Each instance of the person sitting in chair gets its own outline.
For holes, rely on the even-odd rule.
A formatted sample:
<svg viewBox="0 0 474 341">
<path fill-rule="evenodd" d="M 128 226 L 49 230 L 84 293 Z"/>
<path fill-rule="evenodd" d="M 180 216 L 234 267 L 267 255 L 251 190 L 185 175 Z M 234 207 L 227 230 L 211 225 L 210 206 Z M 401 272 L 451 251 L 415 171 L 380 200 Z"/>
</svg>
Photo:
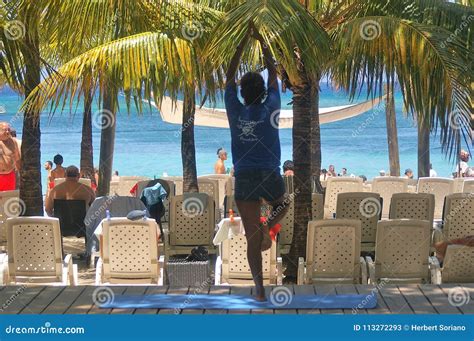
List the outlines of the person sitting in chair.
<svg viewBox="0 0 474 341">
<path fill-rule="evenodd" d="M 46 200 L 45 211 L 50 216 L 54 215 L 54 199 L 73 200 L 84 200 L 88 208 L 91 205 L 95 199 L 95 195 L 93 190 L 89 186 L 79 183 L 80 173 L 78 168 L 74 166 L 68 166 L 65 171 L 66 181 L 54 187 L 50 192 Z"/>
</svg>

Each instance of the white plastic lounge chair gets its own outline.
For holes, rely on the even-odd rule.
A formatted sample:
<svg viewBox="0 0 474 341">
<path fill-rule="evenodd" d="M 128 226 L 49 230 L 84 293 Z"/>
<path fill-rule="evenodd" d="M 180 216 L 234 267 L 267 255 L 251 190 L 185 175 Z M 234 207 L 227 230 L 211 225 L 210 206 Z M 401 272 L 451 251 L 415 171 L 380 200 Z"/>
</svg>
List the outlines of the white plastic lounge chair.
<svg viewBox="0 0 474 341">
<path fill-rule="evenodd" d="M 462 193 L 463 191 L 464 184 L 465 178 L 454 178 L 453 181 L 454 182 L 453 193 Z"/>
<path fill-rule="evenodd" d="M 443 208 L 445 196 L 452 194 L 454 190 L 454 182 L 452 179 L 444 178 L 427 177 L 425 178 L 420 178 L 418 182 L 418 187 L 417 189 L 418 193 L 430 193 L 435 195 L 435 205 L 434 220 L 441 220 L 443 213 Z"/>
<path fill-rule="evenodd" d="M 392 196 L 389 219 L 407 219 L 426 220 L 430 222 L 430 226 L 433 226 L 435 200 L 435 196 L 433 194 L 423 193 L 397 193 Z"/>
<path fill-rule="evenodd" d="M 303 258 L 299 258 L 298 271 L 298 284 L 325 283 L 347 283 L 362 284 L 367 283 L 367 270 L 364 258 L 360 257 L 361 224 L 360 220 L 336 219 L 312 221 L 308 223 L 308 232 L 306 252 L 306 264 Z"/>
<path fill-rule="evenodd" d="M 91 180 L 87 178 L 80 178 L 79 181 L 79 183 L 83 184 L 89 187 L 91 187 Z M 54 180 L 54 185 L 56 186 L 66 181 L 66 179 L 64 178 L 57 178 L 55 179 Z"/>
<path fill-rule="evenodd" d="M 372 192 L 380 194 L 383 200 L 382 218 L 387 219 L 389 216 L 390 205 L 391 199 L 393 194 L 398 193 L 407 193 L 408 191 L 409 179 L 398 177 L 387 176 L 385 177 L 374 177 L 372 185 Z"/>
<path fill-rule="evenodd" d="M 216 210 L 215 214 L 216 222 L 217 224 L 221 219 L 221 213 L 219 205 L 220 201 L 219 192 L 219 184 L 218 180 L 212 179 L 210 179 L 198 178 L 198 181 L 199 193 L 204 193 L 211 197 L 216 205 Z"/>
<path fill-rule="evenodd" d="M 172 181 L 175 185 L 175 195 L 182 195 L 183 193 L 183 178 L 178 176 L 169 176 L 165 177 L 161 177 L 161 179 Z"/>
<path fill-rule="evenodd" d="M 213 243 L 213 239 L 215 231 L 215 206 L 213 198 L 207 196 L 207 205 L 204 210 L 202 205 L 201 209 L 192 214 L 188 214 L 185 206 L 191 202 L 195 198 L 185 199 L 183 195 L 179 195 L 171 198 L 170 207 L 170 220 L 168 229 L 164 229 L 165 259 L 167 260 L 169 256 L 176 255 L 189 255 L 194 247 L 199 246 L 207 247 L 209 254 L 216 253 L 216 249 Z M 199 202 L 193 202 L 194 209 L 199 206 Z M 189 200 L 186 204 L 183 200 Z"/>
<path fill-rule="evenodd" d="M 129 192 L 134 186 L 136 184 L 140 181 L 147 180 L 151 180 L 150 178 L 141 176 L 120 176 L 119 179 L 118 190 L 117 188 L 116 194 L 120 196 L 131 196 L 133 195 Z"/>
<path fill-rule="evenodd" d="M 443 266 L 442 269 L 436 257 L 432 257 L 431 269 L 432 281 L 433 284 L 451 283 L 474 283 L 474 247 L 472 247 L 461 245 L 449 245 L 446 250 L 446 254 L 444 258 Z"/>
<path fill-rule="evenodd" d="M 8 218 L 17 217 L 21 214 L 21 207 L 19 199 L 19 190 L 14 190 L 12 191 L 1 191 L 0 194 L 0 242 L 5 243 L 7 238 L 6 227 L 6 221 Z"/>
<path fill-rule="evenodd" d="M 104 219 L 102 222 L 102 232 L 101 255 L 97 264 L 96 271 L 96 285 L 111 284 L 159 284 L 161 277 L 158 255 L 158 244 L 157 231 L 159 231 L 159 227 L 154 219 L 142 219 L 134 221 L 124 218 L 111 218 L 110 220 Z"/>
<path fill-rule="evenodd" d="M 387 281 L 391 283 L 395 282 L 406 283 L 429 283 L 430 279 L 429 262 L 430 246 L 431 242 L 430 231 L 431 226 L 428 221 L 422 220 L 414 220 L 403 219 L 399 220 L 389 220 L 379 222 L 377 228 L 375 254 L 375 264 L 371 257 L 366 257 L 370 278 L 370 284 L 375 284 Z"/>
<path fill-rule="evenodd" d="M 118 195 L 119 189 L 119 181 L 110 181 L 109 196 Z"/>
<path fill-rule="evenodd" d="M 324 194 L 314 193 L 312 195 L 312 220 L 318 220 L 323 219 L 324 213 Z"/>
<path fill-rule="evenodd" d="M 226 182 L 225 187 L 225 192 L 227 196 L 232 195 L 234 195 L 235 183 L 235 177 L 229 177 Z"/>
<path fill-rule="evenodd" d="M 245 284 L 252 285 L 253 281 L 247 258 L 247 241 L 245 235 L 239 234 L 230 239 L 227 239 L 220 244 L 220 251 L 216 261 L 215 282 L 216 285 L 231 284 Z M 280 285 L 282 282 L 282 263 L 281 258 L 276 256 L 276 243 L 272 242 L 272 248 L 262 253 L 263 273 L 264 284 L 276 284 Z"/>
<path fill-rule="evenodd" d="M 346 193 L 340 193 L 337 200 L 336 219 L 354 219 L 360 221 L 362 230 L 361 235 L 361 251 L 367 252 L 365 251 L 371 252 L 375 250 L 375 243 L 377 224 L 379 220 L 382 208 L 382 205 L 380 201 L 380 195 L 376 193 L 356 192 L 350 192 Z"/>
<path fill-rule="evenodd" d="M 331 219 L 336 212 L 337 196 L 339 193 L 354 192 L 363 192 L 363 181 L 361 178 L 341 177 L 330 177 L 327 181 L 327 185 L 325 194 L 324 205 L 324 219 Z"/>
<path fill-rule="evenodd" d="M 36 283 L 58 285 L 77 285 L 77 266 L 73 264 L 72 255 L 68 254 L 62 261 L 62 255 L 61 236 L 59 222 L 58 218 L 40 217 L 20 217 L 16 218 L 8 218 L 7 223 L 8 257 L 8 271 L 3 268 L 0 272 L 4 274 L 3 279 L 5 284 L 17 284 L 21 283 L 30 284 Z"/>
<path fill-rule="evenodd" d="M 281 224 L 281 228 L 278 239 L 278 255 L 284 254 L 288 254 L 292 241 L 293 237 L 294 225 L 294 200 L 291 200 L 289 207 L 287 212 L 283 218 L 279 223 Z"/>
<path fill-rule="evenodd" d="M 218 203 L 220 208 L 223 208 L 224 204 L 224 200 L 226 193 L 226 184 L 229 180 L 230 176 L 226 174 L 212 174 L 208 175 L 198 176 L 198 184 L 201 179 L 205 180 L 207 179 L 214 180 L 218 181 L 218 195 L 219 201 Z"/>
<path fill-rule="evenodd" d="M 474 179 L 466 179 L 463 184 L 463 188 L 462 192 L 465 193 L 474 193 Z"/>
</svg>

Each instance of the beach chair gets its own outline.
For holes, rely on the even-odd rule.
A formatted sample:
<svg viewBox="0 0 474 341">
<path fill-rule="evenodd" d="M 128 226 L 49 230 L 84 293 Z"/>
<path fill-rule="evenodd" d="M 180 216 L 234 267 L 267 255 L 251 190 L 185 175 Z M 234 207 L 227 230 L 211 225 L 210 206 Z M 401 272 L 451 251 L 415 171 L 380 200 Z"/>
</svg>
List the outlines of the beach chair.
<svg viewBox="0 0 474 341">
<path fill-rule="evenodd" d="M 286 193 L 290 193 L 288 194 L 294 193 L 294 176 L 283 176 L 283 178 L 285 186 Z"/>
<path fill-rule="evenodd" d="M 337 200 L 336 219 L 350 219 L 359 220 L 361 223 L 361 252 L 373 252 L 375 249 L 375 244 L 377 224 L 381 216 L 382 206 L 380 195 L 376 193 L 356 192 L 350 192 L 346 193 L 340 193 Z"/>
<path fill-rule="evenodd" d="M 59 221 L 57 218 L 43 217 L 19 217 L 7 219 L 7 243 L 8 256 L 4 256 L 4 266 L 7 259 L 8 263 L 8 272 L 3 268 L 0 272 L 4 274 L 9 273 L 3 279 L 5 284 L 33 284 L 38 283 L 52 285 L 77 285 L 77 266 L 73 264 L 72 255 L 68 254 L 63 258 Z"/>
<path fill-rule="evenodd" d="M 79 183 L 83 184 L 89 187 L 91 187 L 91 179 L 85 178 L 80 178 L 79 181 Z M 54 181 L 54 185 L 56 186 L 66 181 L 66 179 L 64 178 L 55 178 Z"/>
<path fill-rule="evenodd" d="M 425 178 L 419 178 L 417 192 L 420 193 L 430 193 L 435 195 L 435 203 L 434 220 L 441 220 L 443 213 L 443 208 L 445 196 L 452 194 L 454 189 L 454 180 L 446 178 L 425 177 Z"/>
<path fill-rule="evenodd" d="M 340 219 L 324 220 L 310 221 L 308 225 L 306 253 L 306 262 L 301 256 L 298 263 L 298 284 L 327 283 L 345 283 L 362 284 L 367 283 L 367 270 L 364 258 L 360 256 L 361 248 L 361 222 L 358 220 Z"/>
<path fill-rule="evenodd" d="M 389 218 L 392 219 L 408 219 L 425 220 L 429 221 L 431 227 L 433 225 L 435 201 L 435 197 L 433 194 L 423 193 L 397 193 L 392 196 Z"/>
<path fill-rule="evenodd" d="M 235 285 L 242 284 L 253 285 L 253 280 L 247 258 L 247 241 L 245 235 L 239 234 L 232 238 L 223 241 L 219 247 L 219 256 L 217 257 L 215 269 L 215 285 Z M 265 285 L 273 284 L 282 285 L 282 261 L 280 257 L 277 257 L 277 248 L 274 241 L 271 248 L 262 253 L 262 270 L 263 280 Z"/>
<path fill-rule="evenodd" d="M 386 176 L 384 177 L 374 177 L 372 185 L 372 192 L 380 194 L 384 204 L 382 210 L 382 219 L 388 219 L 389 215 L 390 206 L 392 195 L 396 193 L 407 193 L 408 189 L 409 179 L 398 177 Z"/>
<path fill-rule="evenodd" d="M 434 229 L 434 242 L 447 241 L 454 239 L 463 238 L 467 236 L 474 235 L 474 196 L 470 193 L 457 193 L 446 196 L 444 209 L 443 224 L 442 230 L 438 229 Z"/>
<path fill-rule="evenodd" d="M 363 181 L 361 178 L 341 177 L 330 177 L 327 181 L 327 185 L 325 194 L 324 207 L 324 219 L 331 219 L 336 212 L 337 196 L 339 193 L 352 192 L 363 192 Z"/>
<path fill-rule="evenodd" d="M 318 220 L 323 219 L 324 213 L 324 194 L 314 193 L 312 195 L 312 220 Z"/>
<path fill-rule="evenodd" d="M 118 194 L 119 190 L 119 181 L 117 181 L 113 180 L 115 181 L 110 181 L 109 196 L 120 195 Z"/>
<path fill-rule="evenodd" d="M 19 190 L 14 190 L 12 191 L 0 191 L 0 243 L 5 243 L 7 238 L 6 227 L 6 221 L 8 218 L 17 217 L 21 214 L 22 206 L 19 197 Z"/>
<path fill-rule="evenodd" d="M 160 264 L 158 252 L 158 243 L 157 232 L 159 228 L 158 225 L 154 219 L 142 219 L 134 221 L 124 218 L 111 218 L 110 220 L 106 219 L 102 220 L 101 252 L 101 256 L 98 261 L 96 269 L 96 285 L 113 284 L 160 284 L 161 275 L 160 270 Z"/>
<path fill-rule="evenodd" d="M 71 237 L 71 236 L 79 238 L 86 237 L 86 233 L 84 220 L 86 216 L 87 208 L 87 203 L 83 200 L 66 200 L 54 199 L 54 217 L 59 218 L 61 234 L 64 237 Z"/>
<path fill-rule="evenodd" d="M 464 184 L 465 178 L 454 178 L 453 181 L 454 182 L 453 189 L 453 193 L 462 193 L 463 191 Z"/>
<path fill-rule="evenodd" d="M 462 192 L 465 193 L 474 193 L 474 179 L 466 179 L 463 184 L 463 188 Z"/>
<path fill-rule="evenodd" d="M 194 247 L 199 246 L 205 246 L 210 254 L 216 253 L 216 249 L 213 243 L 213 238 L 215 231 L 215 205 L 212 197 L 207 196 L 207 204 L 205 207 L 193 197 L 186 198 L 182 195 L 171 197 L 170 208 L 170 220 L 168 229 L 164 229 L 164 233 L 165 259 L 167 260 L 169 256 L 178 255 L 189 255 Z M 199 210 L 191 215 L 187 213 L 185 206 L 191 204 L 200 206 Z"/>
<path fill-rule="evenodd" d="M 119 178 L 118 187 L 116 191 L 116 194 L 120 196 L 133 196 L 130 192 L 131 190 L 138 182 L 146 180 L 151 180 L 150 178 L 142 176 L 120 176 Z"/>
<path fill-rule="evenodd" d="M 375 263 L 369 255 L 366 259 L 369 271 L 370 283 L 374 285 L 380 283 L 388 282 L 407 283 L 429 283 L 430 279 L 429 260 L 431 240 L 430 231 L 431 226 L 427 220 L 417 220 L 399 219 L 395 220 L 380 221 L 377 227 L 375 251 Z"/>
<path fill-rule="evenodd" d="M 224 200 L 226 193 L 226 184 L 228 181 L 230 177 L 230 175 L 224 174 L 212 174 L 208 175 L 198 176 L 198 184 L 201 179 L 205 180 L 207 179 L 214 180 L 218 182 L 218 196 L 219 200 L 218 204 L 220 208 L 224 208 Z"/>
<path fill-rule="evenodd" d="M 215 215 L 216 223 L 218 223 L 221 219 L 221 212 L 219 204 L 220 200 L 219 193 L 219 184 L 217 180 L 211 179 L 205 179 L 201 178 L 200 180 L 198 177 L 198 181 L 199 193 L 204 193 L 211 197 L 216 205 L 215 211 L 216 209 Z"/>
<path fill-rule="evenodd" d="M 294 200 L 290 200 L 289 207 L 287 212 L 283 218 L 280 222 L 281 228 L 278 239 L 278 255 L 285 254 L 289 252 L 293 237 L 294 227 Z"/>
<path fill-rule="evenodd" d="M 437 258 L 432 256 L 431 261 L 431 274 L 432 284 L 453 283 L 474 283 L 474 247 L 472 247 L 461 245 L 449 245 L 447 248 L 442 269 Z"/>
<path fill-rule="evenodd" d="M 239 211 L 238 213 L 238 208 L 236 204 L 234 195 L 226 195 L 224 203 L 224 218 L 228 218 L 229 216 L 229 210 L 232 209 L 235 217 L 240 216 Z"/>
<path fill-rule="evenodd" d="M 164 177 L 161 177 L 161 179 L 172 181 L 175 185 L 175 195 L 182 195 L 183 193 L 183 177 L 177 176 L 168 176 Z"/>
<path fill-rule="evenodd" d="M 226 182 L 225 186 L 225 190 L 226 196 L 234 195 L 235 183 L 235 177 L 229 177 Z"/>
</svg>

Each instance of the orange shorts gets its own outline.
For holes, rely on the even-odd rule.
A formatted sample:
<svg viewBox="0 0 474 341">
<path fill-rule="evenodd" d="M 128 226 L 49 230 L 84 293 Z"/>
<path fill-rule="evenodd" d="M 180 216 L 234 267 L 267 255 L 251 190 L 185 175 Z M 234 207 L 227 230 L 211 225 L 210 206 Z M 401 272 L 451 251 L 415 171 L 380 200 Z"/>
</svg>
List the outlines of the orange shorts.
<svg viewBox="0 0 474 341">
<path fill-rule="evenodd" d="M 0 174 L 0 191 L 8 191 L 15 190 L 16 188 L 16 176 L 15 171 L 13 171 L 7 174 Z"/>
</svg>

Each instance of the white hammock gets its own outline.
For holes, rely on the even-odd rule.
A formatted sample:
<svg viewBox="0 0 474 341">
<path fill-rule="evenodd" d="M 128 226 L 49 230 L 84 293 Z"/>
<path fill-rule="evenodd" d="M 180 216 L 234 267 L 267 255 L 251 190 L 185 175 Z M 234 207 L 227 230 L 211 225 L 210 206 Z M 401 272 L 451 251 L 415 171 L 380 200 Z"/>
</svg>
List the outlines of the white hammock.
<svg viewBox="0 0 474 341">
<path fill-rule="evenodd" d="M 324 108 L 320 108 L 320 124 L 324 124 L 342 120 L 357 116 L 371 109 L 385 99 L 386 95 L 359 104 L 339 106 Z M 225 109 L 200 108 L 196 107 L 194 126 L 201 126 L 221 128 L 229 128 L 228 120 Z M 163 121 L 168 123 L 182 125 L 183 101 L 178 101 L 174 102 L 168 97 L 164 97 L 160 108 L 153 102 L 151 102 L 159 111 Z M 279 129 L 292 128 L 293 124 L 293 110 L 281 110 L 279 118 Z"/>
</svg>

